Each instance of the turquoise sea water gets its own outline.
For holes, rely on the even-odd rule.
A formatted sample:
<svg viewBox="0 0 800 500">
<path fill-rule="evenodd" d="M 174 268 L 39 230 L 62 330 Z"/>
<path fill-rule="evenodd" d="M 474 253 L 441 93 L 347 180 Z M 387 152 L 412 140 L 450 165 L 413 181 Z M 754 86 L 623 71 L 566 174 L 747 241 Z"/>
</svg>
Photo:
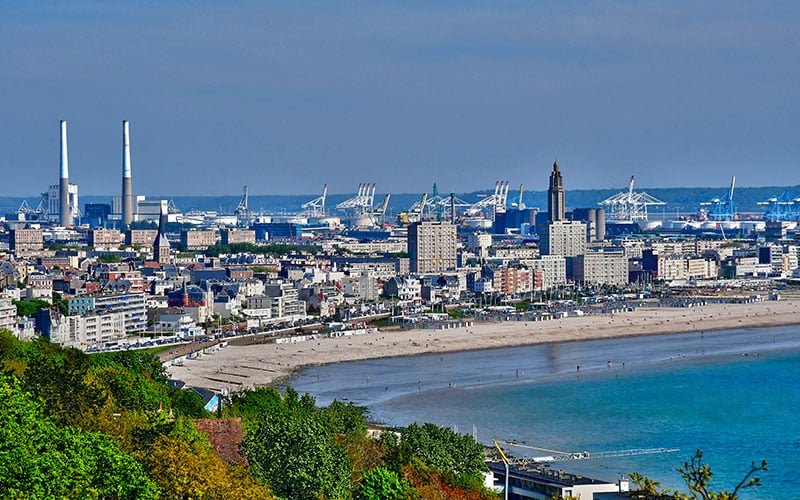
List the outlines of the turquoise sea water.
<svg viewBox="0 0 800 500">
<path fill-rule="evenodd" d="M 800 469 L 800 388 L 800 328 L 780 327 L 572 343 L 356 362 L 309 368 L 290 383 L 299 391 L 312 393 L 322 405 L 337 397 L 367 406 L 373 420 L 396 425 L 428 421 L 476 434 L 479 441 L 512 440 L 550 449 L 591 453 L 658 448 L 676 448 L 680 451 L 644 455 L 624 454 L 619 457 L 556 462 L 551 466 L 611 481 L 636 470 L 670 487 L 681 487 L 683 483 L 674 468 L 690 458 L 697 448 L 703 449 L 706 461 L 711 464 L 718 487 L 733 488 L 752 461 L 768 460 L 768 471 L 761 474 L 763 486 L 741 497 L 746 499 L 793 498 L 796 471 Z M 507 448 L 515 456 L 549 454 L 522 449 Z"/>
</svg>

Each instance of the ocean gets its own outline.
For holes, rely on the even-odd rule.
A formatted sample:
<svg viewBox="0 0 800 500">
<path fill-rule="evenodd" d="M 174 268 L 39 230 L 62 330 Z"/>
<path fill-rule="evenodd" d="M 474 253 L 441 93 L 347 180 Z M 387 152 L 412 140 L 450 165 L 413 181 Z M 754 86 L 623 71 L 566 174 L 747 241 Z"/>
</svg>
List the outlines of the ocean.
<svg viewBox="0 0 800 500">
<path fill-rule="evenodd" d="M 800 421 L 795 413 L 800 409 L 800 328 L 796 326 L 707 332 L 568 343 L 384 359 L 310 367 L 288 383 L 301 393 L 311 393 L 322 406 L 337 398 L 368 407 L 371 420 L 388 425 L 406 425 L 412 422 L 431 422 L 474 435 L 481 442 L 490 445 L 493 439 L 566 452 L 589 452 L 590 459 L 558 461 L 552 467 L 611 481 L 635 471 L 660 482 L 663 487 L 686 489 L 675 468 L 691 458 L 697 448 L 713 469 L 715 489 L 732 489 L 754 461 L 767 460 L 769 470 L 759 474 L 764 484 L 741 495 L 742 499 L 799 498 L 793 475 L 800 467 Z M 553 453 L 505 445 L 505 450 L 515 456 L 545 456 Z"/>
</svg>

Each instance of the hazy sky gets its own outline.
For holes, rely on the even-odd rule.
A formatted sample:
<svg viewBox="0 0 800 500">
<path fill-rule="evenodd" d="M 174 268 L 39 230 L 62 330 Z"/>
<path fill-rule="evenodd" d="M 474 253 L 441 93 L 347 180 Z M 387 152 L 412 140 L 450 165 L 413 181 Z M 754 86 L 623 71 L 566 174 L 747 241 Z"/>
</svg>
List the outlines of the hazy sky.
<svg viewBox="0 0 800 500">
<path fill-rule="evenodd" d="M 533 190 L 546 190 L 548 173 L 557 154 L 566 189 L 623 187 L 634 174 L 640 187 L 727 186 L 734 173 L 740 186 L 800 184 L 800 1 L 762 2 L 723 0 L 714 2 L 532 1 L 508 2 L 429 1 L 292 2 L 37 1 L 0 3 L 0 196 L 36 194 L 58 179 L 59 119 L 68 120 L 71 178 L 84 194 L 116 194 L 121 188 L 121 120 L 131 120 L 133 186 L 136 194 L 238 194 L 245 183 L 253 194 L 316 193 L 327 182 L 332 193 L 354 192 L 359 182 L 377 182 L 379 192 L 423 192 L 436 182 L 443 193 L 491 189 L 498 179 Z"/>
</svg>

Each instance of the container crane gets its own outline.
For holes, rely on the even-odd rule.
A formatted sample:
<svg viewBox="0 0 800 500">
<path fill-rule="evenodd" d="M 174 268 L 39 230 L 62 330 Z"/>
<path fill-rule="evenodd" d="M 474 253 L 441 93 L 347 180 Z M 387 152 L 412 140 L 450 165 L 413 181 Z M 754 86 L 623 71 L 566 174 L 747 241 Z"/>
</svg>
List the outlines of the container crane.
<svg viewBox="0 0 800 500">
<path fill-rule="evenodd" d="M 720 197 L 716 197 L 706 202 L 699 203 L 702 206 L 711 206 L 713 207 L 708 214 L 709 218 L 714 221 L 731 221 L 735 220 L 735 208 L 733 200 L 735 185 L 735 174 L 732 178 L 729 192 L 726 193 Z"/>
<path fill-rule="evenodd" d="M 321 217 L 325 215 L 325 204 L 328 186 L 326 182 L 323 187 L 322 195 L 301 205 L 303 215 L 314 217 Z"/>
</svg>

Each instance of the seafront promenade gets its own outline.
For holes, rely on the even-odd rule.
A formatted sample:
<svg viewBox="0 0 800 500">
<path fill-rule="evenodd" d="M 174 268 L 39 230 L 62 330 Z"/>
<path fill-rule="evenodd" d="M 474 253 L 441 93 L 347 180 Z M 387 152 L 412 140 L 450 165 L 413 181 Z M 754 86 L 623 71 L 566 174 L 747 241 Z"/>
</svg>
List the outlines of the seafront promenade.
<svg viewBox="0 0 800 500">
<path fill-rule="evenodd" d="M 475 322 L 470 326 L 440 330 L 417 330 L 383 331 L 371 334 L 333 338 L 316 338 L 294 343 L 243 345 L 231 345 L 197 359 L 186 360 L 182 366 L 170 366 L 169 371 L 172 377 L 191 385 L 219 390 L 236 390 L 277 383 L 305 366 L 378 358 L 555 343 L 675 333 L 775 326 L 800 324 L 800 299 L 792 297 L 786 300 L 757 302 L 741 304 L 709 304 L 692 307 L 643 307 L 622 313 L 589 315 L 534 322 L 517 321 Z"/>
</svg>

